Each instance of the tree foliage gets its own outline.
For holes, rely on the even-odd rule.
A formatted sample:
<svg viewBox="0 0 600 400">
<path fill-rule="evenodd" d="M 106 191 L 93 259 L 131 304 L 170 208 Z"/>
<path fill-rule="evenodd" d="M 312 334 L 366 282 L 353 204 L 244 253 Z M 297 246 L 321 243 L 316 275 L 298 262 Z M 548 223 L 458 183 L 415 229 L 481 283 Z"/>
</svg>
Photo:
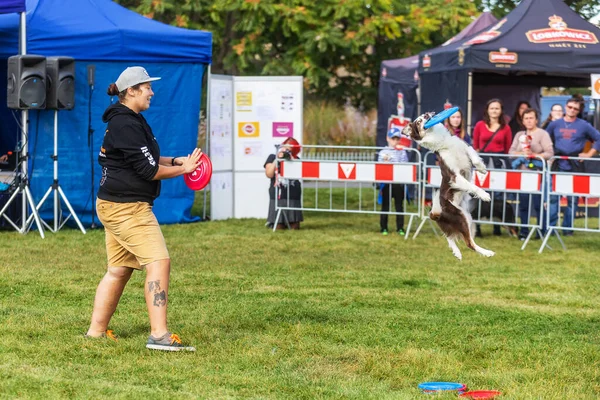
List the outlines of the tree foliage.
<svg viewBox="0 0 600 400">
<path fill-rule="evenodd" d="M 583 17 L 589 20 L 590 19 L 597 16 L 600 12 L 600 0 L 564 0 L 564 2 Z M 519 4 L 521 0 L 482 0 L 481 3 L 482 7 L 491 11 L 495 16 L 499 18 L 504 16 L 514 9 Z"/>
<path fill-rule="evenodd" d="M 321 99 L 340 103 L 349 101 L 355 105 L 370 107 L 375 104 L 381 60 L 406 57 L 443 43 L 471 22 L 486 5 L 499 15 L 515 7 L 513 0 L 286 0 L 114 0 L 119 3 L 155 20 L 181 27 L 211 31 L 213 35 L 213 57 L 212 72 L 217 73 L 243 75 L 301 75 L 305 77 L 305 87 L 308 93 Z M 600 0 L 572 1 L 582 10 Z"/>
</svg>

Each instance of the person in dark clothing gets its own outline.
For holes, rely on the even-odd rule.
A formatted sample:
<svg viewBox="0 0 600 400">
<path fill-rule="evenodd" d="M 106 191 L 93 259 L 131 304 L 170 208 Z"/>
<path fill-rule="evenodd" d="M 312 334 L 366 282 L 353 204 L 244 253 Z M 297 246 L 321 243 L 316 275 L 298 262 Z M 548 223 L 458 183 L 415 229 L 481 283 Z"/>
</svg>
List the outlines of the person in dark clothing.
<svg viewBox="0 0 600 400">
<path fill-rule="evenodd" d="M 293 230 L 300 230 L 300 224 L 303 220 L 302 205 L 302 186 L 301 181 L 292 179 L 281 179 L 278 175 L 278 166 L 277 159 L 290 159 L 294 160 L 299 159 L 298 155 L 301 150 L 301 145 L 295 138 L 288 138 L 277 148 L 277 155 L 270 154 L 264 164 L 265 174 L 270 180 L 269 189 L 269 207 L 266 227 L 273 228 L 277 217 L 276 202 L 278 207 L 288 207 L 296 209 L 283 210 L 281 217 L 275 228 L 278 230 L 285 229 L 286 226 Z"/>
<path fill-rule="evenodd" d="M 553 143 L 555 156 L 590 158 L 596 156 L 600 151 L 600 132 L 593 127 L 586 121 L 579 118 L 583 104 L 578 96 L 574 96 L 567 101 L 564 117 L 548 124 L 547 130 Z M 568 228 L 562 233 L 568 236 L 573 234 L 572 229 L 579 197 L 567 196 L 567 202 L 562 223 L 562 228 Z M 573 173 L 585 173 L 583 160 L 556 159 L 551 166 L 552 170 Z M 549 218 L 550 226 L 556 226 L 559 215 L 559 195 L 550 195 Z M 585 152 L 585 146 L 587 141 L 593 142 L 592 148 Z"/>
<path fill-rule="evenodd" d="M 146 270 L 145 297 L 150 319 L 151 331 L 146 347 L 150 349 L 173 351 L 183 350 L 194 351 L 193 347 L 183 345 L 178 336 L 167 330 L 167 309 L 170 268 L 170 258 L 160 227 L 152 211 L 153 202 L 159 196 L 161 188 L 160 181 L 193 172 L 200 162 L 201 150 L 197 148 L 187 157 L 161 157 L 159 146 L 148 123 L 140 113 L 148 109 L 154 94 L 150 82 L 160 79 L 150 77 L 144 68 L 138 66 L 125 69 L 114 84 L 109 85 L 108 95 L 118 96 L 119 101 L 106 109 L 103 119 L 107 126 L 98 159 L 103 171 L 97 196 L 97 214 L 105 229 L 108 264 L 106 273 L 97 288 L 90 326 L 86 336 L 115 338 L 111 330 L 107 330 L 109 322 L 115 311 L 123 290 L 134 270 Z"/>
<path fill-rule="evenodd" d="M 515 109 L 515 111 L 509 123 L 509 126 L 511 130 L 512 135 L 511 142 L 512 144 L 512 141 L 516 135 L 516 133 L 522 131 L 526 129 L 524 125 L 522 120 L 524 111 L 532 108 L 528 101 L 519 101 Z"/>
</svg>

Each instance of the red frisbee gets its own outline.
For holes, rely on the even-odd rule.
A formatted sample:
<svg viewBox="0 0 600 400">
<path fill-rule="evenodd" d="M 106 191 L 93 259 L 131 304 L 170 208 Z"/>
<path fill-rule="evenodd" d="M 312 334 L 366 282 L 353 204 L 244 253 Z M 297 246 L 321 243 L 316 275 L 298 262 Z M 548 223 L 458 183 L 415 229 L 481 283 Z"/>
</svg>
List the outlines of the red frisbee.
<svg viewBox="0 0 600 400">
<path fill-rule="evenodd" d="M 203 153 L 200 158 L 200 162 L 197 167 L 195 171 L 184 175 L 184 180 L 187 186 L 191 189 L 196 191 L 201 190 L 206 187 L 210 180 L 212 175 L 212 164 L 210 160 L 207 155 Z"/>
<path fill-rule="evenodd" d="M 474 390 L 476 391 L 471 391 L 465 392 L 459 395 L 459 397 L 471 399 L 492 399 L 502 394 L 501 392 L 493 390 Z"/>
</svg>

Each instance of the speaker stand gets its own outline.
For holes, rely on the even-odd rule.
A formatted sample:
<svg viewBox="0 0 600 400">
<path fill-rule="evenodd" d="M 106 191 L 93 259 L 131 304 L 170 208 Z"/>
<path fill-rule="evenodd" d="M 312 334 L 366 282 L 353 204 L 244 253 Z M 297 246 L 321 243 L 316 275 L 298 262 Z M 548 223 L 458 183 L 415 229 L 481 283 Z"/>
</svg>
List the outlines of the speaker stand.
<svg viewBox="0 0 600 400">
<path fill-rule="evenodd" d="M 53 161 L 53 182 L 48 189 L 35 209 L 39 212 L 39 211 L 44 203 L 52 193 L 54 194 L 53 217 L 53 227 L 49 226 L 46 222 L 42 220 L 42 223 L 51 231 L 55 233 L 62 228 L 67 221 L 72 216 L 82 233 L 86 235 L 86 231 L 84 228 L 59 184 L 58 175 L 58 110 L 54 110 L 54 145 L 53 154 L 51 157 Z M 61 223 L 62 211 L 60 203 L 61 197 L 70 213 Z M 31 222 L 31 216 L 29 222 Z"/>
<path fill-rule="evenodd" d="M 21 156 L 19 164 L 20 170 L 18 173 L 19 184 L 17 189 L 11 196 L 5 205 L 0 211 L 0 217 L 4 217 L 20 234 L 25 234 L 29 231 L 32 218 L 34 219 L 41 237 L 44 238 L 43 227 L 33 200 L 29 187 L 27 172 L 28 168 L 27 145 L 28 131 L 28 110 L 22 110 L 22 117 Z M 19 194 L 22 194 L 21 221 L 21 227 L 17 226 L 5 213 L 11 203 L 16 199 Z M 31 214 L 28 219 L 28 204 L 31 209 Z"/>
</svg>

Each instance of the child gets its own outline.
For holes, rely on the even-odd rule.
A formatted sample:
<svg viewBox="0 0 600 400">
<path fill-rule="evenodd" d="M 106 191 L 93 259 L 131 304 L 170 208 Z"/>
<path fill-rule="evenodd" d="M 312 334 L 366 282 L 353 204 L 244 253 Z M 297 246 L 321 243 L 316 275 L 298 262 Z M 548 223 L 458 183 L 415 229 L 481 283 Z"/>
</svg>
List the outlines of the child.
<svg viewBox="0 0 600 400">
<path fill-rule="evenodd" d="M 381 206 L 380 225 L 381 232 L 384 236 L 388 234 L 388 215 L 387 213 L 390 209 L 390 202 L 391 198 L 395 198 L 395 210 L 399 213 L 403 212 L 404 191 L 405 191 L 404 185 L 398 184 L 382 183 L 380 186 Z M 399 128 L 394 127 L 389 130 L 386 138 L 388 146 L 380 151 L 378 157 L 378 162 L 401 163 L 409 162 L 407 153 L 403 148 L 399 146 L 401 135 Z M 403 228 L 404 222 L 404 216 L 401 214 L 396 215 L 396 228 L 399 235 L 404 236 L 405 232 Z"/>
</svg>

